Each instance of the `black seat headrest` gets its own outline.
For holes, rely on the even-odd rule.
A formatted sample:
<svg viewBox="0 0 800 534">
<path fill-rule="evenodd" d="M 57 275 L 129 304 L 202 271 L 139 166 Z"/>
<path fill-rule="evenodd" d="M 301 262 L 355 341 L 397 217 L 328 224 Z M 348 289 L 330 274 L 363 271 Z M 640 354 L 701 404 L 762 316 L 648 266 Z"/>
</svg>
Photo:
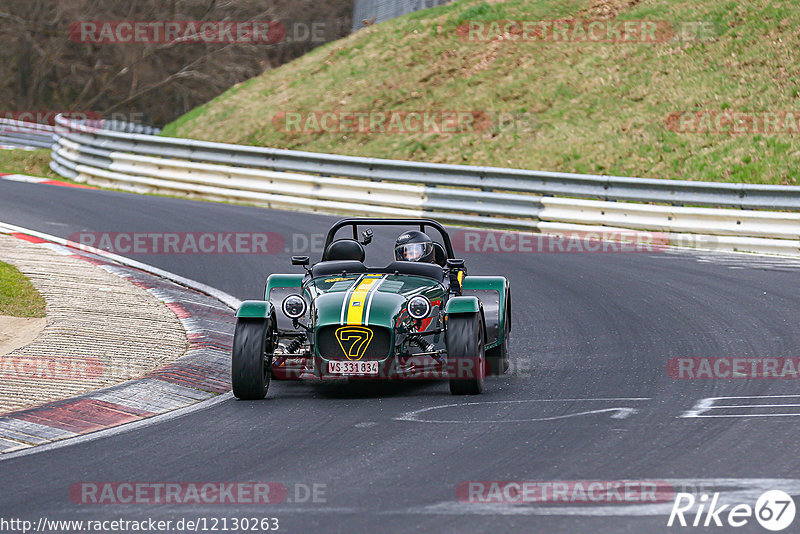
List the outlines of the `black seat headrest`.
<svg viewBox="0 0 800 534">
<path fill-rule="evenodd" d="M 353 260 L 363 262 L 365 258 L 365 251 L 363 246 L 357 241 L 353 239 L 339 239 L 330 244 L 325 251 L 322 260 L 327 261 Z"/>
</svg>

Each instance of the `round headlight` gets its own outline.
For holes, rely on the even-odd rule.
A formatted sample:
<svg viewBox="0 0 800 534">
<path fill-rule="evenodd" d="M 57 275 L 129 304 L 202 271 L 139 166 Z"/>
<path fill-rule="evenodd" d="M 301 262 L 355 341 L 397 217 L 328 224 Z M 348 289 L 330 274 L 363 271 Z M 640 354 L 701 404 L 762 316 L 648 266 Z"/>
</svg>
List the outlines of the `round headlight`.
<svg viewBox="0 0 800 534">
<path fill-rule="evenodd" d="M 298 295 L 288 295 L 283 301 L 282 306 L 282 310 L 285 316 L 289 317 L 291 319 L 298 319 L 304 315 L 307 307 L 305 300 Z"/>
<path fill-rule="evenodd" d="M 410 299 L 407 307 L 409 316 L 415 320 L 419 320 L 428 317 L 431 311 L 431 304 L 428 298 L 421 296 L 415 296 Z"/>
</svg>

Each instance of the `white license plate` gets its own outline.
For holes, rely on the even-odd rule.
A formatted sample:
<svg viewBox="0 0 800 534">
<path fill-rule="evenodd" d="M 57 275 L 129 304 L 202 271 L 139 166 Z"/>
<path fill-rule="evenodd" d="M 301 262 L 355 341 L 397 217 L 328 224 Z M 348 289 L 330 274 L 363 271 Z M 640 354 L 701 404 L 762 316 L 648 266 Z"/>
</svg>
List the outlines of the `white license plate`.
<svg viewBox="0 0 800 534">
<path fill-rule="evenodd" d="M 379 371 L 378 362 L 376 361 L 328 361 L 328 374 L 349 375 L 377 375 Z"/>
</svg>

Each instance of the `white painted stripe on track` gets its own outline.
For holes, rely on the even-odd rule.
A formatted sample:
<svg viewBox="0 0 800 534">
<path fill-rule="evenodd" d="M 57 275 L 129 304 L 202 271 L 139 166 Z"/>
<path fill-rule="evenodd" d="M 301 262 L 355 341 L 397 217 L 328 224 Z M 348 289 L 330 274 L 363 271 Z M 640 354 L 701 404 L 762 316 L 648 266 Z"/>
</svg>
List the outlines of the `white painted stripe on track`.
<svg viewBox="0 0 800 534">
<path fill-rule="evenodd" d="M 25 175 L 17 174 L 10 174 L 6 175 L 0 176 L 0 179 L 19 182 L 28 183 L 40 183 L 48 181 L 48 179 L 44 178 Z"/>
<path fill-rule="evenodd" d="M 651 398 L 639 397 L 623 397 L 621 398 L 581 398 L 529 399 L 494 401 L 455 403 L 443 404 L 406 412 L 392 419 L 393 420 L 423 423 L 465 424 L 474 423 L 486 424 L 531 422 L 553 420 L 599 413 L 616 413 L 610 418 L 618 419 L 627 417 L 636 413 L 635 409 L 624 407 L 603 408 L 544 418 L 536 418 L 521 420 L 517 419 L 513 420 L 506 419 L 490 420 L 467 420 L 462 418 L 450 420 L 427 420 L 420 417 L 424 413 L 451 408 L 462 408 L 466 406 L 483 406 L 501 404 L 546 403 L 556 403 L 563 402 L 567 403 L 584 402 L 592 403 L 605 402 L 639 402 L 652 400 Z"/>
</svg>

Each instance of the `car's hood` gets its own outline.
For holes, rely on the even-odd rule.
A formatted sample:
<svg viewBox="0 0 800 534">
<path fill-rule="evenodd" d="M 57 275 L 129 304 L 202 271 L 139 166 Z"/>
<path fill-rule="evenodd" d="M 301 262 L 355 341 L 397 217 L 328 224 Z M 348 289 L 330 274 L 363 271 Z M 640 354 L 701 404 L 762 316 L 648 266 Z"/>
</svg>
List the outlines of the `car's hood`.
<svg viewBox="0 0 800 534">
<path fill-rule="evenodd" d="M 405 283 L 394 276 L 368 276 L 352 284 L 344 291 L 340 285 L 335 291 L 319 292 L 315 299 L 314 305 L 317 326 L 337 324 L 373 325 L 393 328 L 397 323 L 398 318 L 405 308 L 408 299 L 415 295 L 423 294 L 436 299 L 443 291 L 442 287 L 434 281 L 427 282 L 417 279 L 415 283 Z"/>
<path fill-rule="evenodd" d="M 333 324 L 340 324 L 373 325 L 393 328 L 399 315 L 405 307 L 407 298 L 404 294 L 383 292 L 378 290 L 366 295 L 358 292 L 349 292 L 326 293 L 318 296 L 315 301 L 315 306 L 318 326 Z"/>
</svg>

